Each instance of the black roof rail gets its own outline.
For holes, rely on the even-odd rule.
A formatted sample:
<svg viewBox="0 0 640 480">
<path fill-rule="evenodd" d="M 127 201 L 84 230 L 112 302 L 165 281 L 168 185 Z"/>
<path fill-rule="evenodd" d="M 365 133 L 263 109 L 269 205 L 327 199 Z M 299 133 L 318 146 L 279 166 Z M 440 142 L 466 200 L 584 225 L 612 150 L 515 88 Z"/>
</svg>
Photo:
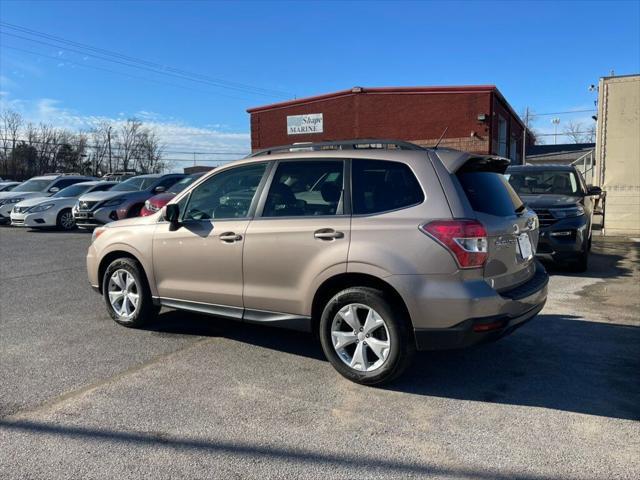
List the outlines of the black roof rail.
<svg viewBox="0 0 640 480">
<path fill-rule="evenodd" d="M 246 158 L 257 157 L 257 156 L 270 155 L 280 152 L 314 151 L 329 150 L 346 150 L 369 149 L 395 149 L 402 150 L 423 151 L 427 148 L 409 142 L 400 140 L 378 139 L 355 139 L 351 140 L 328 141 L 322 142 L 304 142 L 281 146 L 274 147 L 258 151 L 248 155 Z"/>
</svg>

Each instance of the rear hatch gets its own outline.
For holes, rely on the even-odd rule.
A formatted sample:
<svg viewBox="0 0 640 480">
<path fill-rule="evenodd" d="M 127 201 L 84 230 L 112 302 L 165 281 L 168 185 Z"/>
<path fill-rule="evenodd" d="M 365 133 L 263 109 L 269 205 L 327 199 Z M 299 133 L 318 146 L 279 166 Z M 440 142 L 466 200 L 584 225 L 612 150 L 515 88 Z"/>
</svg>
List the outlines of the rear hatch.
<svg viewBox="0 0 640 480">
<path fill-rule="evenodd" d="M 484 276 L 493 288 L 501 292 L 514 288 L 528 281 L 535 273 L 534 256 L 538 241 L 538 223 L 535 213 L 525 205 L 503 175 L 510 161 L 499 157 L 469 157 L 453 174 L 461 186 L 472 209 L 474 217 L 484 225 L 488 235 L 488 255 L 484 268 Z"/>
</svg>

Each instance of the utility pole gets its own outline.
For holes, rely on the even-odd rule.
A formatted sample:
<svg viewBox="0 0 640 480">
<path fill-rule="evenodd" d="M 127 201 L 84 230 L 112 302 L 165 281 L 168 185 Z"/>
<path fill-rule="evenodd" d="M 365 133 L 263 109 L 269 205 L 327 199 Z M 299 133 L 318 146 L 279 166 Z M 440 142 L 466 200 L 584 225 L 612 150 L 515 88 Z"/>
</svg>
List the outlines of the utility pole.
<svg viewBox="0 0 640 480">
<path fill-rule="evenodd" d="M 527 135 L 529 120 L 529 109 L 527 105 L 525 112 L 525 125 L 523 135 L 522 156 L 522 165 L 526 165 L 526 149 Z"/>
<path fill-rule="evenodd" d="M 109 168 L 111 174 L 112 172 L 112 160 L 111 141 L 111 126 L 109 126 L 107 131 L 108 143 Z"/>
</svg>

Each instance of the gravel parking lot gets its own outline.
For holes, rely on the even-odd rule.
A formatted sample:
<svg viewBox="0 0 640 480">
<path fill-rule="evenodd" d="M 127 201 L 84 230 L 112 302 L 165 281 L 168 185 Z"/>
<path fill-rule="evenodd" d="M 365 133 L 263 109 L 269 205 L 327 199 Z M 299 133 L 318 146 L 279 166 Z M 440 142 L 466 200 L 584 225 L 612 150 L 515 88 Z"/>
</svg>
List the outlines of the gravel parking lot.
<svg viewBox="0 0 640 480">
<path fill-rule="evenodd" d="M 530 479 L 553 478 L 589 479 L 638 478 L 640 467 L 640 243 L 614 239 L 595 242 L 591 270 L 579 275 L 551 269 L 550 300 L 540 316 L 512 335 L 496 343 L 464 351 L 421 353 L 402 380 L 383 390 L 356 385 L 340 377 L 324 359 L 320 347 L 310 335 L 257 326 L 242 325 L 188 313 L 164 311 L 157 322 L 144 330 L 126 329 L 109 320 L 101 298 L 90 289 L 86 279 L 84 258 L 90 235 L 83 233 L 34 232 L 2 227 L 0 239 L 0 478 L 396 478 L 419 477 L 483 479 Z"/>
</svg>

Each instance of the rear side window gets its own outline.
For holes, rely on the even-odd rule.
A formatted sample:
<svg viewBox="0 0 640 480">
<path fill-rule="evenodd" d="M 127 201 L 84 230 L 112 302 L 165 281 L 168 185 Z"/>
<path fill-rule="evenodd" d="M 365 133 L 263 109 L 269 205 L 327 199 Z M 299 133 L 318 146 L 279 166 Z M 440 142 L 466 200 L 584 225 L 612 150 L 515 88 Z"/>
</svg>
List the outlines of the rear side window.
<svg viewBox="0 0 640 480">
<path fill-rule="evenodd" d="M 342 214 L 342 202 L 344 161 L 340 160 L 322 161 L 310 161 L 281 162 L 278 166 L 266 200 L 262 217 L 337 215 Z"/>
<path fill-rule="evenodd" d="M 102 185 L 98 185 L 94 188 L 93 188 L 92 192 L 97 191 L 106 191 L 112 188 L 113 186 L 113 184 L 106 184 Z"/>
<path fill-rule="evenodd" d="M 472 207 L 475 211 L 497 216 L 511 216 L 515 214 L 518 209 L 522 207 L 523 203 L 503 175 L 491 172 L 471 172 L 456 174 Z"/>
<path fill-rule="evenodd" d="M 63 179 L 56 182 L 51 188 L 56 187 L 60 189 L 60 190 L 67 187 L 75 184 L 81 182 L 87 181 L 87 179 L 77 178 L 72 178 L 70 179 Z"/>
<path fill-rule="evenodd" d="M 424 194 L 414 174 L 406 164 L 389 161 L 365 160 L 354 160 L 352 168 L 352 182 L 353 214 L 372 214 L 404 208 L 424 202 Z"/>
<path fill-rule="evenodd" d="M 169 177 L 160 181 L 156 187 L 156 188 L 160 186 L 165 187 L 163 188 L 168 189 L 184 177 Z"/>
</svg>

